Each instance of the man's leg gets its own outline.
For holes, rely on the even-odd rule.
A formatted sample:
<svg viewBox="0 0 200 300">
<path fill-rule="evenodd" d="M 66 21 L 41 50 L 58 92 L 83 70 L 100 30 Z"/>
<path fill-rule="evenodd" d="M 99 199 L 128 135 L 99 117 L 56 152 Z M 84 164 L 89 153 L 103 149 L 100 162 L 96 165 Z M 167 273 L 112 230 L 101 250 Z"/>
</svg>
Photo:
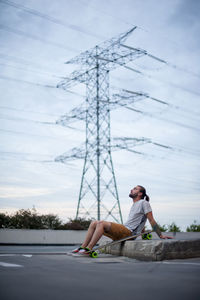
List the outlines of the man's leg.
<svg viewBox="0 0 200 300">
<path fill-rule="evenodd" d="M 96 226 L 98 222 L 99 221 L 93 221 L 91 222 L 89 227 L 84 241 L 82 245 L 80 246 L 84 248 L 87 247 L 92 238 L 93 235 L 96 228 Z"/>
<path fill-rule="evenodd" d="M 109 232 L 110 228 L 111 228 L 111 224 L 110 222 L 102 221 L 96 221 L 95 225 L 93 227 L 93 233 L 90 237 L 90 242 L 88 238 L 88 244 L 85 246 L 85 242 L 82 246 L 84 247 L 88 247 L 90 249 L 91 249 L 95 246 L 98 241 L 102 236 L 104 233 L 105 232 Z M 94 229 L 95 226 L 95 231 Z M 89 233 L 88 236 L 89 238 Z M 86 237 L 87 239 L 87 236 Z"/>
</svg>

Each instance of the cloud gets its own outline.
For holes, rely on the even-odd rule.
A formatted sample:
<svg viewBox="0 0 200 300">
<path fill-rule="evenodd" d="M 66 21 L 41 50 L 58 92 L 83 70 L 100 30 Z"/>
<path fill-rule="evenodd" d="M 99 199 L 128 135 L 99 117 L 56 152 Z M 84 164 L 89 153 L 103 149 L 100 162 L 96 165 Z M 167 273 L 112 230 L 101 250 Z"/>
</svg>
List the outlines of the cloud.
<svg viewBox="0 0 200 300">
<path fill-rule="evenodd" d="M 55 192 L 55 189 L 45 188 L 34 188 L 15 186 L 1 186 L 0 189 L 0 198 L 15 198 L 28 197 L 46 195 L 51 194 Z"/>
</svg>

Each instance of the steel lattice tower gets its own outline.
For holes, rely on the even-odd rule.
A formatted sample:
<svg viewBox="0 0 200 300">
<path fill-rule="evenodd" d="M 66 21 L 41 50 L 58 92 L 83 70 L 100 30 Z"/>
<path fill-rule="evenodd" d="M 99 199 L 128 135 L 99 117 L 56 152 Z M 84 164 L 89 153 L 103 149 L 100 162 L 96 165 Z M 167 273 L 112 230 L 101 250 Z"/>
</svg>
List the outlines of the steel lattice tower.
<svg viewBox="0 0 200 300">
<path fill-rule="evenodd" d="M 127 68 L 126 63 L 147 54 L 145 50 L 135 48 L 122 44 L 126 39 L 136 28 L 136 26 L 127 32 L 122 34 L 91 49 L 82 53 L 66 63 L 76 63 L 81 64 L 81 69 L 72 73 L 70 77 L 68 77 L 59 83 L 57 87 L 61 87 L 67 89 L 76 83 L 84 83 L 86 86 L 86 106 L 72 110 L 71 115 L 63 116 L 57 123 L 64 125 L 71 118 L 75 118 L 86 121 L 86 132 L 85 151 L 81 148 L 73 148 L 71 155 L 62 155 L 55 160 L 64 162 L 68 157 L 79 158 L 84 158 L 84 163 L 78 202 L 76 217 L 96 216 L 98 220 L 112 217 L 115 221 L 123 223 L 121 210 L 111 153 L 111 148 L 116 147 L 125 149 L 124 139 L 120 145 L 120 141 L 115 145 L 111 144 L 110 121 L 110 110 L 117 106 L 125 106 L 136 97 L 146 97 L 137 93 L 130 99 L 125 97 L 112 101 L 109 94 L 109 71 L 119 66 Z M 151 141 L 143 139 L 132 139 L 133 144 L 140 142 L 145 143 Z"/>
<path fill-rule="evenodd" d="M 95 68 L 88 73 L 86 77 L 86 142 L 85 157 L 82 177 L 77 210 L 76 217 L 83 212 L 94 215 L 94 208 L 97 207 L 97 219 L 103 218 L 106 219 L 110 215 L 117 221 L 122 221 L 122 217 L 116 182 L 112 160 L 110 143 L 111 139 L 110 134 L 110 119 L 109 96 L 109 71 L 101 65 L 101 62 L 98 58 L 98 49 L 96 46 L 96 56 L 94 59 Z M 88 210 L 83 203 L 85 197 L 86 199 Z M 93 196 L 89 199 L 88 191 Z M 110 201 L 112 197 L 114 201 Z"/>
</svg>

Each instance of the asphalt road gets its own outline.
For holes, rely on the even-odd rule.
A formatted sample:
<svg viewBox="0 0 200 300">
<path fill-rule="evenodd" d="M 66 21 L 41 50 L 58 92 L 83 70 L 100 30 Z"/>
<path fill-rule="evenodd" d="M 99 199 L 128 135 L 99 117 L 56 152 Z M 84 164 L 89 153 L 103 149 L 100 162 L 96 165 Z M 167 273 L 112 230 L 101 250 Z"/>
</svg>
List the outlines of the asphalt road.
<svg viewBox="0 0 200 300">
<path fill-rule="evenodd" d="M 67 256 L 63 254 L 74 247 L 70 247 L 18 246 L 2 246 L 0 249 L 0 300 L 23 300 L 41 299 L 58 300 L 63 299 L 67 300 L 104 299 L 116 300 L 120 299 L 149 300 L 157 299 L 162 300 L 195 300 L 200 299 L 200 258 L 183 260 L 176 260 L 157 262 L 143 262 L 123 257 L 118 257 L 102 254 L 97 259 Z"/>
</svg>

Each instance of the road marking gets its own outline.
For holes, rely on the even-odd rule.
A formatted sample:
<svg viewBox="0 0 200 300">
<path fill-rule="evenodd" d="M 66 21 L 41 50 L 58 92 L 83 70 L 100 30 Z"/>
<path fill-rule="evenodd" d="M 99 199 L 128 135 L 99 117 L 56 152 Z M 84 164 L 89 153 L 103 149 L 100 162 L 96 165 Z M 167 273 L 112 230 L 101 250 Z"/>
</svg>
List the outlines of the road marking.
<svg viewBox="0 0 200 300">
<path fill-rule="evenodd" d="M 12 256 L 21 256 L 28 257 L 28 258 L 33 256 L 34 255 L 26 254 L 0 254 L 0 256 L 4 256 L 2 257 L 9 256 L 9 257 Z"/>
<path fill-rule="evenodd" d="M 22 265 L 14 264 L 7 263 L 3 262 L 0 262 L 0 266 L 7 267 L 24 267 Z"/>
<path fill-rule="evenodd" d="M 33 256 L 34 255 L 24 254 L 21 256 L 28 257 L 29 258 Z"/>
<path fill-rule="evenodd" d="M 193 265 L 200 266 L 200 263 L 196 262 L 198 263 L 186 262 L 161 262 L 164 264 L 173 264 L 171 265 L 175 264 L 188 265 Z"/>
<path fill-rule="evenodd" d="M 16 254 L 0 254 L 0 256 L 16 256 Z"/>
</svg>

